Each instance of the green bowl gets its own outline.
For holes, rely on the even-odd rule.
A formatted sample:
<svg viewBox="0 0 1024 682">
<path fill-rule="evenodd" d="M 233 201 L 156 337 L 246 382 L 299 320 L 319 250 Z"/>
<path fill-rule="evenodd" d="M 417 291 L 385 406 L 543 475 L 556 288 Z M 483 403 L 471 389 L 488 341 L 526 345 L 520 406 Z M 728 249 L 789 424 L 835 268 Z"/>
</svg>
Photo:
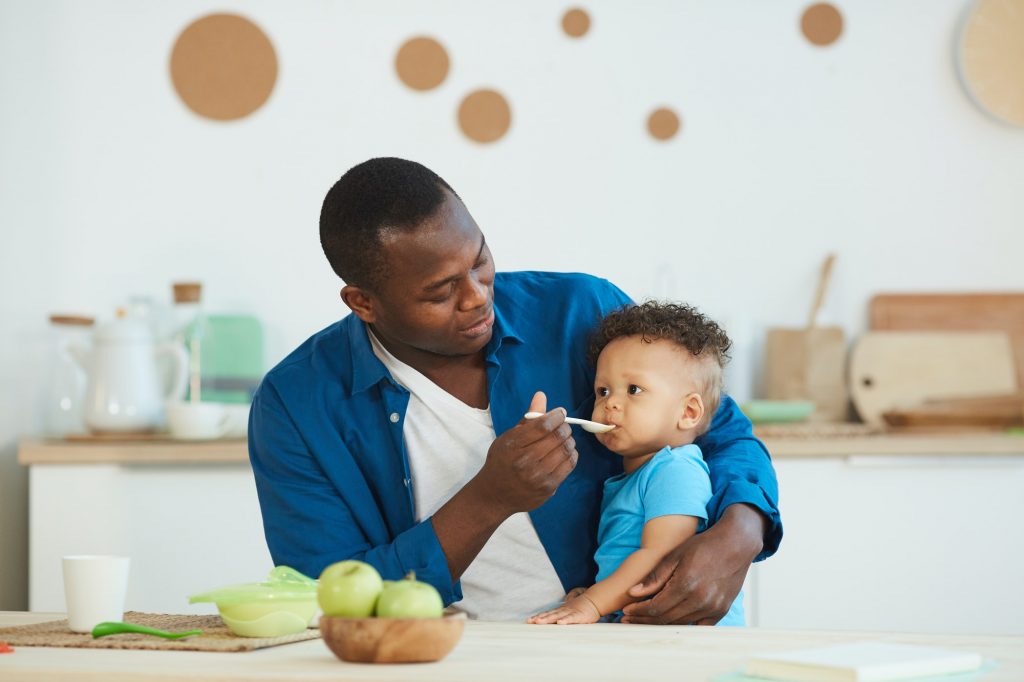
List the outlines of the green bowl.
<svg viewBox="0 0 1024 682">
<path fill-rule="evenodd" d="M 249 604 L 217 605 L 223 621 L 234 634 L 245 637 L 275 637 L 302 632 L 308 627 L 317 609 L 317 603 L 315 598 L 310 602 L 293 601 L 265 602 Z"/>
<path fill-rule="evenodd" d="M 278 566 L 271 571 L 267 581 L 260 583 L 250 583 L 223 587 L 190 597 L 190 603 L 215 602 L 222 619 L 231 631 L 240 636 L 251 637 L 274 637 L 301 632 L 309 626 L 318 609 L 317 594 L 317 582 L 286 566 Z"/>
<path fill-rule="evenodd" d="M 805 421 L 814 411 L 815 405 L 812 401 L 792 400 L 751 400 L 740 406 L 745 415 L 755 424 L 774 423 L 789 423 Z"/>
</svg>

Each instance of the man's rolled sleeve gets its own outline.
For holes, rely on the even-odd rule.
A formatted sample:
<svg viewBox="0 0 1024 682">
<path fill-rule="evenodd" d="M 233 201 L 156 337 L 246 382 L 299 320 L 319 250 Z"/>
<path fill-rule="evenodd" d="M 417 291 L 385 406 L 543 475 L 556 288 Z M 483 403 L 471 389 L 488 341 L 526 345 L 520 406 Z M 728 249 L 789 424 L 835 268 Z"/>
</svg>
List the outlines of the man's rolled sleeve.
<svg viewBox="0 0 1024 682">
<path fill-rule="evenodd" d="M 713 518 L 718 519 L 728 506 L 738 503 L 747 504 L 759 510 L 768 521 L 768 528 L 764 537 L 764 547 L 754 561 L 766 559 L 777 551 L 782 539 L 782 526 L 779 512 L 766 492 L 760 485 L 746 481 L 735 480 L 726 484 L 724 488 L 715 492 L 708 506 L 708 513 Z"/>
<path fill-rule="evenodd" d="M 376 547 L 365 554 L 361 560 L 375 565 L 395 565 L 402 576 L 412 570 L 416 571 L 416 579 L 433 585 L 440 594 L 445 606 L 462 599 L 462 584 L 457 581 L 452 583 L 452 574 L 447 566 L 447 560 L 430 519 L 425 519 L 396 537 L 392 543 Z"/>
<path fill-rule="evenodd" d="M 761 512 L 769 522 L 763 540 L 763 548 L 754 561 L 760 561 L 774 554 L 781 542 L 783 531 L 778 505 L 779 496 L 777 479 L 767 448 L 753 435 L 751 423 L 729 396 L 724 396 L 708 432 L 697 440 L 709 467 L 713 490 L 713 495 L 708 507 L 710 523 L 717 521 L 729 505 L 740 503 L 750 505 Z"/>
</svg>

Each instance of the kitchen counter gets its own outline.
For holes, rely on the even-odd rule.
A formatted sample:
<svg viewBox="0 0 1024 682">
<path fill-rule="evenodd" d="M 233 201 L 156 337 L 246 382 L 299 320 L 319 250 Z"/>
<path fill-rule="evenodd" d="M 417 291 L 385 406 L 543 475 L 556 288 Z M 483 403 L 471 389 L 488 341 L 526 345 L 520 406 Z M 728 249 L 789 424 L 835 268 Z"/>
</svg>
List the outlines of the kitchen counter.
<svg viewBox="0 0 1024 682">
<path fill-rule="evenodd" d="M 1024 535 L 1007 533 L 1002 525 L 984 519 L 1024 519 L 1024 437 L 990 433 L 867 435 L 823 438 L 778 428 L 767 440 L 778 476 L 786 534 L 782 553 L 752 568 L 747 593 L 749 623 L 779 629 L 814 628 L 852 630 L 894 629 L 911 632 L 1024 635 L 1024 591 L 1006 587 L 1019 585 L 1024 555 Z M 137 611 L 176 613 L 187 607 L 184 597 L 212 587 L 260 580 L 273 565 L 265 539 L 255 483 L 243 440 L 216 442 L 67 443 L 56 441 L 23 441 L 19 455 L 29 469 L 29 609 L 52 612 L 64 608 L 60 557 L 69 554 L 113 554 L 133 557 L 127 605 Z M 89 514 L 81 514 L 83 490 L 89 493 Z M 191 559 L 205 557 L 201 567 Z"/>
<path fill-rule="evenodd" d="M 995 669 L 979 678 L 979 682 L 1018 682 L 1024 678 L 1024 636 L 962 636 L 858 632 L 788 631 L 761 629 L 623 625 L 543 626 L 469 621 L 459 644 L 450 655 L 438 663 L 397 665 L 351 664 L 338 661 L 319 639 L 244 653 L 230 653 L 73 649 L 17 647 L 15 653 L 0 655 L 0 677 L 6 681 L 173 680 L 433 680 L 449 682 L 488 680 L 602 680 L 657 679 L 714 680 L 742 669 L 747 658 L 754 654 L 867 640 L 916 644 L 976 652 L 997 662 Z M 63 614 L 0 612 L 0 627 L 62 618 Z"/>
<path fill-rule="evenodd" d="M 920 433 L 889 433 L 873 435 L 852 435 L 824 437 L 790 436 L 786 437 L 766 436 L 762 437 L 773 458 L 835 457 L 869 455 L 991 455 L 995 456 L 1024 455 L 1024 435 L 1013 435 L 1005 432 L 967 431 Z M 107 463 L 112 464 L 141 464 L 206 463 L 215 464 L 248 463 L 247 445 L 245 439 L 197 442 L 162 440 L 71 442 L 60 440 L 26 439 L 19 443 L 18 460 L 22 465 Z"/>
</svg>

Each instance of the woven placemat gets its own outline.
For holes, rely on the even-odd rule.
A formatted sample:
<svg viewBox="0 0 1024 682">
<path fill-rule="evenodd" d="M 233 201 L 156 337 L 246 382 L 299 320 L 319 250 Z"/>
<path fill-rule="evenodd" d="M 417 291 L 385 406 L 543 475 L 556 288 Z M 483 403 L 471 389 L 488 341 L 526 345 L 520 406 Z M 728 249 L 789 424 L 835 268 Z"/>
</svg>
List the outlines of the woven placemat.
<svg viewBox="0 0 1024 682">
<path fill-rule="evenodd" d="M 124 622 L 147 626 L 173 632 L 195 629 L 202 629 L 204 634 L 179 640 L 168 640 L 154 636 L 130 633 L 113 635 L 95 639 L 89 634 L 76 633 L 69 630 L 67 620 L 52 621 L 29 625 L 0 628 L 0 640 L 14 646 L 68 647 L 85 648 L 169 650 L 231 652 L 246 651 L 319 638 L 319 630 L 310 628 L 300 633 L 270 638 L 252 638 L 235 636 L 217 615 L 180 615 L 127 612 L 124 616 Z"/>
</svg>

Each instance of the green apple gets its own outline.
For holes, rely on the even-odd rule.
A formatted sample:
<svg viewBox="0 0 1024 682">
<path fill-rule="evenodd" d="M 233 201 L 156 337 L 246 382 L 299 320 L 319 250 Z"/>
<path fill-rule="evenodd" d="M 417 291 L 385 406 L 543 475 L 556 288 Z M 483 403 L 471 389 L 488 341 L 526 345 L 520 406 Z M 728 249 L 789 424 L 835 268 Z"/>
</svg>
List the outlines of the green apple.
<svg viewBox="0 0 1024 682">
<path fill-rule="evenodd" d="M 383 588 L 383 581 L 377 570 L 370 564 L 355 560 L 346 560 L 329 565 L 320 575 L 317 594 L 319 605 L 325 615 L 352 618 L 362 618 L 371 616 Z"/>
<path fill-rule="evenodd" d="M 414 573 L 410 573 L 405 579 L 396 581 L 387 581 L 377 602 L 376 613 L 377 617 L 392 618 L 434 618 L 441 617 L 443 612 L 443 601 L 437 590 L 428 583 L 417 581 Z"/>
</svg>

